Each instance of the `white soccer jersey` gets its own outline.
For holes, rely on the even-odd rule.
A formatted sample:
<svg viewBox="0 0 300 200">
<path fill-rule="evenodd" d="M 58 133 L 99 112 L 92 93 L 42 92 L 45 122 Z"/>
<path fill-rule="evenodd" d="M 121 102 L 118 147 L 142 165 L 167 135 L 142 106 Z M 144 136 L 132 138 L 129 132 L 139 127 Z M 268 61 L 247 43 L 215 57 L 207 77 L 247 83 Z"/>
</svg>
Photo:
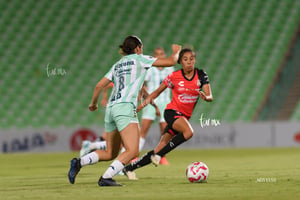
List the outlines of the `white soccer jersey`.
<svg viewBox="0 0 300 200">
<path fill-rule="evenodd" d="M 114 83 L 114 87 L 109 100 L 108 107 L 116 103 L 125 102 L 132 102 L 137 107 L 137 97 L 144 82 L 145 77 L 149 68 L 150 68 L 157 58 L 140 54 L 140 55 L 135 54 L 131 54 L 121 58 L 119 61 L 114 64 L 110 70 L 105 76 Z"/>
<path fill-rule="evenodd" d="M 151 93 L 159 87 L 162 82 L 167 76 L 169 74 L 173 72 L 174 71 L 174 67 L 172 67 L 162 68 L 161 70 L 157 67 L 152 67 L 152 68 L 148 70 L 145 80 L 146 82 L 147 90 L 149 94 Z M 164 102 L 170 102 L 170 89 L 167 88 L 167 89 L 162 92 L 155 100 L 155 103 Z"/>
</svg>

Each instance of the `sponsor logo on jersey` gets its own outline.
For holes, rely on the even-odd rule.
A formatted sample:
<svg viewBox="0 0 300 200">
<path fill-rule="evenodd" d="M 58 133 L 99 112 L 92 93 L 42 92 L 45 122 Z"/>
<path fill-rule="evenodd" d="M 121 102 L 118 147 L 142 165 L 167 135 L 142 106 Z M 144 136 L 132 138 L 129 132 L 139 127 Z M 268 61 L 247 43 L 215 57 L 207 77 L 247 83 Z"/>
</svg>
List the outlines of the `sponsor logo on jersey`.
<svg viewBox="0 0 300 200">
<path fill-rule="evenodd" d="M 180 81 L 178 84 L 179 86 L 184 87 L 184 81 Z"/>
<path fill-rule="evenodd" d="M 193 103 L 197 101 L 198 97 L 198 94 L 197 96 L 189 95 L 184 93 L 184 94 L 179 95 L 178 98 L 180 102 L 185 103 Z"/>
<path fill-rule="evenodd" d="M 124 61 L 126 62 L 122 62 L 117 64 L 116 63 L 115 70 L 119 70 L 117 69 L 124 67 L 122 66 L 134 65 L 134 61 Z"/>
</svg>

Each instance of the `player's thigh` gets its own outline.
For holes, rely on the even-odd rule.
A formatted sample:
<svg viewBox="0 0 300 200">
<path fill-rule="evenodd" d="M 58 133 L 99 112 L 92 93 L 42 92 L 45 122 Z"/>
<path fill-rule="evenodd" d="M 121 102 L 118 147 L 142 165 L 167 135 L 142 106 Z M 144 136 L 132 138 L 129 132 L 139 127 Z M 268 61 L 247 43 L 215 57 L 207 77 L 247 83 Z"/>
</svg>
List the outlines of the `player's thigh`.
<svg viewBox="0 0 300 200">
<path fill-rule="evenodd" d="M 141 131 L 140 136 L 144 138 L 145 138 L 153 121 L 154 120 L 146 119 L 142 119 L 141 127 Z"/>
<path fill-rule="evenodd" d="M 184 134 L 184 135 L 186 134 L 191 137 L 193 134 L 193 129 L 188 120 L 184 117 L 179 117 L 179 118 L 175 120 L 172 126 L 173 129 Z"/>
<path fill-rule="evenodd" d="M 102 137 L 105 141 L 107 137 L 107 132 L 104 131 L 102 135 Z"/>
<path fill-rule="evenodd" d="M 113 156 L 114 157 L 116 157 L 118 155 L 121 143 L 121 138 L 120 133 L 116 130 L 111 132 L 110 132 L 106 134 L 106 138 L 107 152 Z"/>
<path fill-rule="evenodd" d="M 129 125 L 120 132 L 120 134 L 124 148 L 128 151 L 132 151 L 134 154 L 134 152 L 138 153 L 139 147 L 139 128 L 138 123 L 130 123 Z"/>
<path fill-rule="evenodd" d="M 105 132 L 107 133 L 112 132 L 116 130 L 117 130 L 117 128 L 113 115 L 113 108 L 114 107 L 110 106 L 106 108 L 104 122 L 105 122 L 104 127 L 105 125 Z M 106 138 L 106 135 L 105 136 Z"/>
</svg>

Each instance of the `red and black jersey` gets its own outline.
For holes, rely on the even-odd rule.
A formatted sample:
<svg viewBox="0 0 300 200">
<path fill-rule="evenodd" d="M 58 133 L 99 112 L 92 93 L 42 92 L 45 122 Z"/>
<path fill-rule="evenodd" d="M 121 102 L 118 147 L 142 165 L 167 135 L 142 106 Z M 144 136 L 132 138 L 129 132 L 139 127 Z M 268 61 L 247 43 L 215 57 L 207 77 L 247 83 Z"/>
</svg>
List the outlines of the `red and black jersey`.
<svg viewBox="0 0 300 200">
<path fill-rule="evenodd" d="M 164 79 L 163 83 L 168 87 L 172 89 L 172 94 L 173 96 L 171 101 L 166 107 L 166 109 L 171 109 L 176 110 L 180 112 L 185 115 L 188 119 L 191 117 L 193 110 L 199 98 L 199 94 L 198 92 L 202 87 L 204 85 L 209 83 L 209 80 L 207 75 L 203 70 L 195 68 L 193 77 L 191 79 L 187 79 L 184 75 L 183 69 L 174 72 L 170 74 Z"/>
</svg>

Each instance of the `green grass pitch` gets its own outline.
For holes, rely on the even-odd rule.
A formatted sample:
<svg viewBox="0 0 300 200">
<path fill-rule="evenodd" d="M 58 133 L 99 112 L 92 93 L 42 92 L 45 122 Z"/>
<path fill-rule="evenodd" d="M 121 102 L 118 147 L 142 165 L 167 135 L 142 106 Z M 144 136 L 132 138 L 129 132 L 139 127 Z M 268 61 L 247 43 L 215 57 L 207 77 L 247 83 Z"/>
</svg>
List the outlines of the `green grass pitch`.
<svg viewBox="0 0 300 200">
<path fill-rule="evenodd" d="M 164 199 L 223 199 L 300 199 L 300 148 L 262 148 L 258 149 L 232 149 L 186 150 L 176 149 L 167 156 L 170 166 L 161 166 L 155 167 L 150 165 L 136 171 L 139 181 L 129 181 L 125 176 L 117 176 L 114 178 L 125 186 L 121 187 L 98 187 L 97 182 L 99 177 L 105 170 L 108 166 L 110 162 L 101 162 L 95 165 L 82 168 L 78 176 L 74 185 L 69 184 L 67 177 L 67 172 L 69 168 L 69 162 L 72 157 L 77 156 L 77 152 L 70 153 L 20 154 L 4 154 L 0 155 L 0 200 L 13 200 L 17 199 L 24 200 L 30 199 L 49 200 L 57 200 L 61 199 L 72 200 L 115 199 L 119 200 L 124 199 L 142 199 L 140 200 L 153 199 L 157 200 Z M 185 177 L 185 168 L 193 161 L 202 161 L 206 163 L 210 170 L 209 178 L 207 183 L 190 184 Z"/>
</svg>

